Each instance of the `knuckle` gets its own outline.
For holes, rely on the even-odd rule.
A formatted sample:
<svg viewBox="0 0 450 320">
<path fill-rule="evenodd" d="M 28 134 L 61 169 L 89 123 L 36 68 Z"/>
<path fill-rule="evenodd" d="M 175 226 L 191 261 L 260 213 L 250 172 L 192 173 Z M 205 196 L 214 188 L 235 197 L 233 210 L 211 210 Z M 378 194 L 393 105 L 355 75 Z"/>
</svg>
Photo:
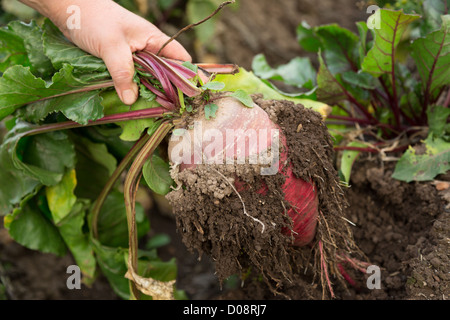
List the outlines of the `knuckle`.
<svg viewBox="0 0 450 320">
<path fill-rule="evenodd" d="M 164 43 L 170 39 L 171 38 L 162 33 L 155 35 L 153 35 L 147 39 L 147 47 L 152 49 L 155 50 L 159 50 L 159 49 Z"/>
</svg>

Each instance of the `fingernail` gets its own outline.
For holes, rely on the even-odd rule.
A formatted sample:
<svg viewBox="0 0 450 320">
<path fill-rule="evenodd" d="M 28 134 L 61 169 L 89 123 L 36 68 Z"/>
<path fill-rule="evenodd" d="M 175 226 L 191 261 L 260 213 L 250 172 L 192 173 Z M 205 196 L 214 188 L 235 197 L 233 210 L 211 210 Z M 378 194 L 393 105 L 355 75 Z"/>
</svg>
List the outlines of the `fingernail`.
<svg viewBox="0 0 450 320">
<path fill-rule="evenodd" d="M 136 100 L 136 95 L 133 90 L 129 89 L 128 89 L 122 92 L 122 99 L 125 104 L 129 105 L 133 104 Z"/>
</svg>

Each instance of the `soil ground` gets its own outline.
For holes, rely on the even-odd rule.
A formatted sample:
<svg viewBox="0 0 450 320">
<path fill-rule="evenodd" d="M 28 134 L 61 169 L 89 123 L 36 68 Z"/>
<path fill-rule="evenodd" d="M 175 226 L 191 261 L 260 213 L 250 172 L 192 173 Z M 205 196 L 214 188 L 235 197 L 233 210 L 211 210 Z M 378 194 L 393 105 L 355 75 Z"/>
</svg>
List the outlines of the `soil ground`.
<svg viewBox="0 0 450 320">
<path fill-rule="evenodd" d="M 353 174 L 347 198 L 350 204 L 348 216 L 357 226 L 352 228 L 356 242 L 372 264 L 381 267 L 381 289 L 368 290 L 366 286 L 367 275 L 360 273 L 351 274 L 360 288 L 350 287 L 346 290 L 337 283 L 336 292 L 336 299 L 391 300 L 447 300 L 450 294 L 449 281 L 450 264 L 449 260 L 450 198 L 450 176 L 439 176 L 437 182 L 415 183 L 408 184 L 391 179 L 392 166 L 386 165 L 384 170 L 378 161 L 365 159 L 357 165 Z M 69 255 L 62 258 L 29 250 L 11 241 L 4 230 L 0 228 L 0 260 L 2 267 L 0 274 L 3 283 L 7 284 L 6 297 L 16 299 L 118 299 L 110 289 L 105 279 L 99 278 L 92 288 L 82 287 L 82 290 L 68 290 L 66 286 L 66 267 L 74 263 Z M 242 288 L 237 288 L 232 281 L 225 283 L 221 289 L 212 262 L 206 255 L 198 262 L 198 255 L 188 251 L 176 231 L 174 218 L 152 210 L 150 217 L 153 226 L 152 233 L 166 233 L 171 236 L 172 242 L 160 250 L 160 256 L 164 259 L 176 257 L 179 267 L 177 287 L 184 290 L 190 299 L 197 300 L 220 299 L 277 299 L 264 285 L 252 283 L 247 284 Z M 306 285 L 312 298 L 320 299 L 321 295 L 320 285 Z"/>
<path fill-rule="evenodd" d="M 372 264 L 381 267 L 381 289 L 367 290 L 366 281 L 368 275 L 360 273 L 350 273 L 359 287 L 350 287 L 347 291 L 336 283 L 336 299 L 360 299 L 407 300 L 424 299 L 439 300 L 448 299 L 450 292 L 449 229 L 450 201 L 449 174 L 437 177 L 436 181 L 421 183 L 404 183 L 391 179 L 392 164 L 380 162 L 377 158 L 365 158 L 358 161 L 352 174 L 351 187 L 346 191 L 349 204 L 347 217 L 357 225 L 352 228 L 356 242 Z M 226 9 L 221 17 L 214 59 L 220 62 L 232 62 L 249 69 L 254 55 L 263 52 L 271 65 L 275 66 L 286 62 L 298 55 L 308 55 L 297 46 L 295 38 L 295 28 L 304 19 L 312 26 L 325 23 L 336 23 L 354 30 L 354 22 L 367 19 L 366 10 L 358 8 L 357 2 L 324 0 L 280 1 L 275 7 L 272 0 L 243 0 L 239 11 Z M 79 290 L 68 290 L 66 286 L 67 275 L 66 267 L 74 263 L 71 255 L 62 258 L 29 250 L 11 241 L 0 224 L 0 299 L 118 299 L 109 287 L 105 279 L 99 278 L 92 288 L 83 287 Z M 171 236 L 171 243 L 160 250 L 162 259 L 176 257 L 179 268 L 177 287 L 184 290 L 190 299 L 274 299 L 273 295 L 263 286 L 248 283 L 241 288 L 233 281 L 225 282 L 222 289 L 214 272 L 214 263 L 205 255 L 199 262 L 197 254 L 189 253 L 176 230 L 175 219 L 167 211 L 166 204 L 155 200 L 149 214 L 152 224 L 151 234 L 166 233 Z M 317 283 L 305 285 L 311 299 L 321 299 L 321 290 Z M 207 56 L 203 52 L 197 52 L 199 59 Z"/>
</svg>

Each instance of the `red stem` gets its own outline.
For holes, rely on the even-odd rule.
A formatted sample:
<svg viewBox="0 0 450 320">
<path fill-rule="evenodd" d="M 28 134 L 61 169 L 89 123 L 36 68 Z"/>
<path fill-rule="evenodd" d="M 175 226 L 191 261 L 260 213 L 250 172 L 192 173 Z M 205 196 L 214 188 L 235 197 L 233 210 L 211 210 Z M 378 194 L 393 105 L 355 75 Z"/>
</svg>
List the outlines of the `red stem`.
<svg viewBox="0 0 450 320">
<path fill-rule="evenodd" d="M 369 113 L 367 109 L 355 99 L 351 93 L 346 90 L 336 79 L 335 81 L 340 87 L 349 101 L 350 102 L 354 104 L 364 115 L 367 119 L 367 120 L 371 120 L 371 123 L 378 123 L 378 119 L 377 119 Z"/>
<path fill-rule="evenodd" d="M 433 77 L 434 71 L 435 71 L 438 58 L 435 58 L 429 72 L 429 74 L 424 95 L 424 103 L 422 111 L 422 118 L 426 118 L 426 111 L 428 107 L 431 91 L 430 93 Z M 439 49 L 435 56 L 435 57 L 439 57 L 441 53 L 441 51 L 444 46 L 444 44 L 446 37 L 443 37 L 442 41 L 440 44 Z"/>
<path fill-rule="evenodd" d="M 401 124 L 400 119 L 400 112 L 398 102 L 396 83 L 395 70 L 395 51 L 394 40 L 397 35 L 397 30 L 399 23 L 400 16 L 399 14 L 395 23 L 394 33 L 394 37 L 392 41 L 391 42 L 392 48 L 391 59 L 391 63 L 392 67 L 391 72 L 392 90 L 393 94 L 392 97 L 393 101 L 392 108 L 396 122 L 396 123 L 399 128 Z"/>
<path fill-rule="evenodd" d="M 327 119 L 331 119 L 347 121 L 349 122 L 362 124 L 367 125 L 371 125 L 383 128 L 387 128 L 393 130 L 395 130 L 395 128 L 388 124 L 383 123 L 379 122 L 375 124 L 373 124 L 370 120 L 357 118 L 351 117 L 342 116 L 338 115 L 331 115 L 327 116 Z"/>
<path fill-rule="evenodd" d="M 333 150 L 338 151 L 345 150 L 356 151 L 372 153 L 378 153 L 380 152 L 376 149 L 360 147 L 344 146 L 337 146 L 333 148 L 335 149 Z"/>
<path fill-rule="evenodd" d="M 328 268 L 324 258 L 323 246 L 322 241 L 320 241 L 318 242 L 319 246 L 320 255 L 321 265 L 321 269 L 322 277 L 324 273 L 324 275 L 332 298 L 334 298 L 335 297 L 331 284 L 328 273 Z"/>
<path fill-rule="evenodd" d="M 336 115 L 331 115 L 327 116 L 327 119 L 330 119 L 341 120 L 355 123 L 366 124 L 364 125 L 369 125 L 372 123 L 369 121 L 370 120 L 351 117 Z"/>
<path fill-rule="evenodd" d="M 360 147 L 346 146 L 337 146 L 333 149 L 337 151 L 347 150 L 364 152 L 373 153 L 377 153 L 381 152 L 377 149 Z M 408 145 L 404 145 L 393 149 L 389 151 L 387 151 L 385 152 L 393 153 L 406 150 L 408 147 Z"/>
<path fill-rule="evenodd" d="M 339 271 L 346 281 L 357 290 L 359 290 L 359 288 L 356 283 L 346 271 L 342 264 L 338 264 L 338 267 Z"/>
<path fill-rule="evenodd" d="M 53 131 L 71 129 L 75 128 L 84 127 L 107 124 L 132 120 L 144 119 L 149 118 L 159 118 L 168 115 L 173 114 L 164 109 L 166 108 L 158 107 L 154 108 L 125 112 L 106 116 L 98 120 L 92 121 L 85 125 L 83 125 L 73 121 L 69 121 L 44 125 L 31 130 L 26 135 L 34 135 Z"/>
<path fill-rule="evenodd" d="M 65 92 L 46 97 L 33 101 L 31 102 L 37 102 L 47 100 L 54 98 L 68 95 L 78 93 L 96 90 L 101 89 L 109 88 L 114 86 L 113 80 L 109 80 L 104 82 L 91 85 L 88 85 L 85 87 L 80 88 Z"/>
<path fill-rule="evenodd" d="M 383 88 L 388 95 L 389 101 L 389 105 L 394 115 L 395 120 L 397 125 L 400 126 L 400 113 L 398 108 L 397 93 L 395 83 L 395 75 L 392 76 L 393 86 L 393 94 L 391 95 L 389 91 L 385 82 L 380 77 L 380 83 L 382 84 Z"/>
</svg>

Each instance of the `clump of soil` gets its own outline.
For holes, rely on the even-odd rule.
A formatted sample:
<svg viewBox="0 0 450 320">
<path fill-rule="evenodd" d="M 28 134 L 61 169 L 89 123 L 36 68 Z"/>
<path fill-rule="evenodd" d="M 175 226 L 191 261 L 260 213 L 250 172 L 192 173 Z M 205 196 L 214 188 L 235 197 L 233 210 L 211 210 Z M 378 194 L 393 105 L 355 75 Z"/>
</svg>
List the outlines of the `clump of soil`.
<svg viewBox="0 0 450 320">
<path fill-rule="evenodd" d="M 318 291 L 310 290 L 291 290 L 300 286 L 307 287 L 304 273 L 320 278 L 323 288 L 327 287 L 329 278 L 333 275 L 339 279 L 343 278 L 338 271 L 337 256 L 358 250 L 355 246 L 347 223 L 342 217 L 346 203 L 333 162 L 334 155 L 330 136 L 320 114 L 288 101 L 265 100 L 259 95 L 254 95 L 253 100 L 268 113 L 272 121 L 279 125 L 286 141 L 289 152 L 287 162 L 292 164 L 294 175 L 306 181 L 311 181 L 319 192 L 319 218 L 316 236 L 310 246 L 302 248 L 292 246 L 293 238 L 291 233 L 282 231 L 292 229 L 292 219 L 286 213 L 290 206 L 282 194 L 282 188 L 286 177 L 281 173 L 274 175 L 260 175 L 257 167 L 247 164 L 217 165 L 198 165 L 194 168 L 173 173 L 173 178 L 181 184 L 178 189 L 169 193 L 167 197 L 173 208 L 176 219 L 177 228 L 181 235 L 183 242 L 190 251 L 209 255 L 215 263 L 217 277 L 221 282 L 232 275 L 238 274 L 242 281 L 261 283 L 267 285 L 271 294 L 277 294 L 287 298 L 311 298 Z M 248 187 L 238 192 L 233 186 L 236 178 Z M 265 186 L 267 191 L 263 194 L 256 192 Z"/>
</svg>

